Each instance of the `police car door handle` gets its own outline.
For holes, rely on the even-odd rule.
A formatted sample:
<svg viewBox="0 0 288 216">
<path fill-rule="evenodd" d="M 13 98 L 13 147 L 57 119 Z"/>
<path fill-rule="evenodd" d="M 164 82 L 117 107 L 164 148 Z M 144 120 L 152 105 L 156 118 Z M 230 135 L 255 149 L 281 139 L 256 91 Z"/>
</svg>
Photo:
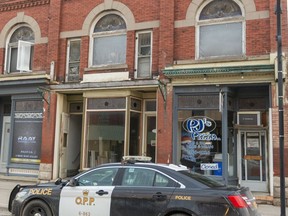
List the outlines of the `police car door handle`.
<svg viewBox="0 0 288 216">
<path fill-rule="evenodd" d="M 161 192 L 157 192 L 157 193 L 153 195 L 153 199 L 160 201 L 166 200 L 167 199 L 167 195 L 162 194 Z"/>
<path fill-rule="evenodd" d="M 108 194 L 108 192 L 103 190 L 100 190 L 95 193 L 99 195 L 100 195 L 100 196 Z"/>
</svg>

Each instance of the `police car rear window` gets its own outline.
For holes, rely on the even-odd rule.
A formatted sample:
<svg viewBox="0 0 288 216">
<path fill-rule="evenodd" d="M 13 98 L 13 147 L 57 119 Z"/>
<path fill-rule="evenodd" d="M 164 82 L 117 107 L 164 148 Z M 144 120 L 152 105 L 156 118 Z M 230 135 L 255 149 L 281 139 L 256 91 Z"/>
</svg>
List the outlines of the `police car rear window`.
<svg viewBox="0 0 288 216">
<path fill-rule="evenodd" d="M 186 170 L 181 170 L 183 171 L 178 171 L 181 173 L 205 185 L 209 187 L 222 187 L 225 185 L 215 180 L 200 174 L 196 173 Z"/>
</svg>

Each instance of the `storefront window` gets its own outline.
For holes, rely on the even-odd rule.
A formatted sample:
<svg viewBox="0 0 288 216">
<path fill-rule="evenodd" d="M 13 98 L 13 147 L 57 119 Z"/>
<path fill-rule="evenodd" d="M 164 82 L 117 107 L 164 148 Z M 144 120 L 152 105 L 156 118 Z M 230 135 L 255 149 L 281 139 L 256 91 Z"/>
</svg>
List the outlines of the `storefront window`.
<svg viewBox="0 0 288 216">
<path fill-rule="evenodd" d="M 12 151 L 11 162 L 14 163 L 39 164 L 41 160 L 41 146 L 42 132 L 43 110 L 43 100 L 18 100 L 13 104 L 15 105 L 14 116 L 14 127 L 12 141 Z"/>
<path fill-rule="evenodd" d="M 222 176 L 222 151 L 221 128 L 222 124 L 221 119 L 222 116 L 218 109 L 211 109 L 207 110 L 178 110 L 178 129 L 180 133 L 179 147 L 180 151 L 180 163 L 192 169 L 193 171 L 207 175 L 213 175 Z"/>
<path fill-rule="evenodd" d="M 125 111 L 92 111 L 87 113 L 87 123 L 86 140 L 88 151 L 88 167 L 93 167 L 99 164 L 121 161 L 121 159 L 124 154 L 124 143 L 125 121 Z"/>
</svg>

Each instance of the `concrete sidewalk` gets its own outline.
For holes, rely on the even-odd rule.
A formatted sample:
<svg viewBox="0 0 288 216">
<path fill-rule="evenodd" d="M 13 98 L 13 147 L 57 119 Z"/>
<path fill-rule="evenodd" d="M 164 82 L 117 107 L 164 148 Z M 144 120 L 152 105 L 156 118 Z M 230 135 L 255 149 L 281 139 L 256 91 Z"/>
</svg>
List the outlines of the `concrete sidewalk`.
<svg viewBox="0 0 288 216">
<path fill-rule="evenodd" d="M 259 204 L 258 207 L 259 211 L 262 215 L 263 216 L 280 216 L 281 211 L 281 207 L 280 206 L 276 206 L 264 204 Z M 288 215 L 288 208 L 286 208 L 286 215 Z"/>
</svg>

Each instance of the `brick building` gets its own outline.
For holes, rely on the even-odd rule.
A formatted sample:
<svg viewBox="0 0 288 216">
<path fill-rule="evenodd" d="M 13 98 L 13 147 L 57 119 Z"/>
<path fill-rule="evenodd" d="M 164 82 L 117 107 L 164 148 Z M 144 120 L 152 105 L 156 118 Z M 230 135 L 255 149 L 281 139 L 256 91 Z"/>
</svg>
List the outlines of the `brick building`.
<svg viewBox="0 0 288 216">
<path fill-rule="evenodd" d="M 275 1 L 231 0 L 158 0 L 137 1 L 123 0 L 8 0 L 0 2 L 0 126 L 1 147 L 0 171 L 3 175 L 35 177 L 43 181 L 69 176 L 98 164 L 120 161 L 123 155 L 150 155 L 153 161 L 161 163 L 170 162 L 187 165 L 197 172 L 207 175 L 225 183 L 250 187 L 252 191 L 262 192 L 277 197 L 279 168 L 277 86 L 277 59 Z M 287 4 L 282 0 L 283 71 L 286 71 L 287 33 Z"/>
</svg>

